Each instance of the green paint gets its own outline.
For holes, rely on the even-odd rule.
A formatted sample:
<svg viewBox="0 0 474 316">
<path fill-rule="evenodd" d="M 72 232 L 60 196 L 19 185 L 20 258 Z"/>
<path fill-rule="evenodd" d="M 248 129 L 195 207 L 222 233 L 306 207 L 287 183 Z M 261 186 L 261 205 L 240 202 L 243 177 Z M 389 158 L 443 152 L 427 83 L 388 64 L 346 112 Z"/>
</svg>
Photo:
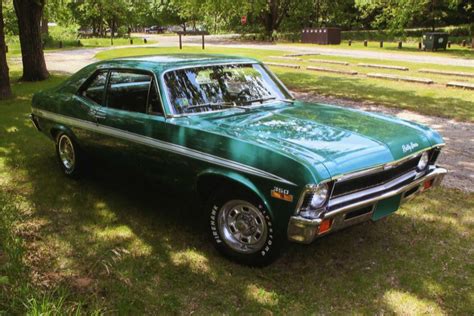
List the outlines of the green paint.
<svg viewBox="0 0 474 316">
<path fill-rule="evenodd" d="M 378 220 L 389 215 L 398 210 L 398 209 L 400 205 L 401 195 L 397 195 L 392 197 L 391 197 L 381 201 L 377 203 L 374 212 L 372 216 L 372 220 Z"/>
</svg>

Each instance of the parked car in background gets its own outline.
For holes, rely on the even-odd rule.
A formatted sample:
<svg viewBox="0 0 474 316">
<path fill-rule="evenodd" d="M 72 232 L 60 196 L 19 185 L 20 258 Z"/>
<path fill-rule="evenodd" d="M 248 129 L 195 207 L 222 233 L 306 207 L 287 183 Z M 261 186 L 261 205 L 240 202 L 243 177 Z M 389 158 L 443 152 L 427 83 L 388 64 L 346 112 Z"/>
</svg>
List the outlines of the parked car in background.
<svg viewBox="0 0 474 316">
<path fill-rule="evenodd" d="M 148 28 L 145 28 L 145 33 L 152 34 L 159 34 L 164 33 L 166 29 L 165 27 L 157 26 L 152 26 Z"/>
<path fill-rule="evenodd" d="M 365 221 L 376 221 L 395 212 L 402 203 L 440 183 L 447 171 L 437 166 L 436 161 L 444 144 L 440 135 L 428 127 L 386 116 L 330 105 L 296 101 L 279 79 L 260 62 L 246 58 L 212 55 L 159 55 L 117 59 L 93 64 L 76 73 L 58 87 L 34 94 L 32 105 L 32 119 L 36 127 L 55 142 L 59 164 L 63 173 L 74 178 L 85 168 L 84 156 L 99 156 L 105 163 L 122 161 L 124 168 L 138 168 L 143 171 L 138 176 L 150 175 L 165 184 L 163 192 L 156 194 L 157 210 L 160 204 L 160 197 L 173 187 L 184 197 L 196 195 L 202 203 L 211 240 L 220 252 L 238 262 L 251 265 L 265 265 L 276 259 L 286 240 L 301 243 L 309 243 L 322 236 Z"/>
</svg>

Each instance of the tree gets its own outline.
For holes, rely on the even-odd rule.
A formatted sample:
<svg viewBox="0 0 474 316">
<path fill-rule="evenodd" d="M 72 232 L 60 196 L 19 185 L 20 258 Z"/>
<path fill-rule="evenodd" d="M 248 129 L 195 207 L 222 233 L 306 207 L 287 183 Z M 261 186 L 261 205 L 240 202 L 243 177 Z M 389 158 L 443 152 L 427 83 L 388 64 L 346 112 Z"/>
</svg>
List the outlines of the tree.
<svg viewBox="0 0 474 316">
<path fill-rule="evenodd" d="M 14 6 L 18 21 L 20 43 L 21 45 L 23 69 L 23 75 L 21 80 L 28 81 L 38 81 L 47 79 L 50 76 L 47 70 L 43 51 L 41 33 L 40 23 L 42 16 L 44 6 L 46 0 L 14 0 Z"/>
<path fill-rule="evenodd" d="M 290 5 L 295 2 L 292 0 L 265 0 L 264 6 L 262 12 L 262 20 L 264 24 L 265 32 L 268 37 L 272 37 L 274 31 L 278 30 L 285 17 L 289 14 L 290 9 Z"/>
<path fill-rule="evenodd" d="M 6 57 L 6 48 L 4 31 L 3 12 L 3 5 L 0 0 L 0 99 L 4 99 L 10 97 L 12 94 L 10 85 L 9 74 L 9 70 Z"/>
</svg>

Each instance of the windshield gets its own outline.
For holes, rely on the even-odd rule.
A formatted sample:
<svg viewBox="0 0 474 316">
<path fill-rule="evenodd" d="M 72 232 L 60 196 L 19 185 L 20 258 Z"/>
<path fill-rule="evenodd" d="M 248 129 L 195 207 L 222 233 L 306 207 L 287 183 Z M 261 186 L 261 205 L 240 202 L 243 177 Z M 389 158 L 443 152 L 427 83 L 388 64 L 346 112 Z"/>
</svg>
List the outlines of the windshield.
<svg viewBox="0 0 474 316">
<path fill-rule="evenodd" d="M 218 111 L 228 108 L 250 106 L 264 103 L 269 101 L 289 98 L 286 94 L 272 78 L 268 72 L 259 64 L 234 64 L 232 65 L 218 65 L 183 69 L 167 72 L 164 77 L 168 95 L 172 110 L 176 114 L 194 113 Z"/>
</svg>

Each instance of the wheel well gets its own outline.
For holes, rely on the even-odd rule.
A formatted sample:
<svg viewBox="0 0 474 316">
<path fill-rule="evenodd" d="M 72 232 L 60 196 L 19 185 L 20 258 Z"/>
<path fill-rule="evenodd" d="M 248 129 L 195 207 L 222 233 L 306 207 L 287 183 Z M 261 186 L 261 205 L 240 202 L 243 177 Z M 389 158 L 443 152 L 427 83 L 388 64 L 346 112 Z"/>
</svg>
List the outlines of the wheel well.
<svg viewBox="0 0 474 316">
<path fill-rule="evenodd" d="M 200 199 L 204 202 L 208 201 L 212 194 L 223 187 L 243 190 L 255 196 L 260 199 L 258 194 L 243 184 L 237 181 L 227 177 L 220 175 L 202 175 L 198 180 L 196 185 L 197 193 Z"/>
<path fill-rule="evenodd" d="M 57 135 L 62 131 L 60 128 L 54 127 L 52 129 L 51 127 L 50 133 L 53 140 L 56 140 Z"/>
</svg>

